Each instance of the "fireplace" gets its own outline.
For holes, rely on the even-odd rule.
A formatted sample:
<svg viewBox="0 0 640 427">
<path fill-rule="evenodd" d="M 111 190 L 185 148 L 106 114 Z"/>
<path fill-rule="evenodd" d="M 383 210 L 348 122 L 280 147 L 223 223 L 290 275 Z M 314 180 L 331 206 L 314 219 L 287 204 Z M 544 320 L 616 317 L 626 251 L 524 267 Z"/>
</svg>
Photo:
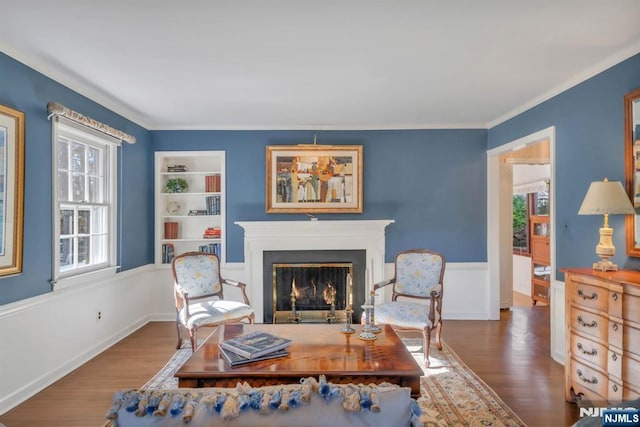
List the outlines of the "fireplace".
<svg viewBox="0 0 640 427">
<path fill-rule="evenodd" d="M 283 221 L 243 221 L 234 223 L 244 228 L 244 255 L 248 296 L 254 309 L 256 321 L 273 322 L 273 275 L 271 267 L 267 272 L 264 266 L 266 252 L 295 252 L 318 251 L 324 254 L 346 251 L 360 251 L 364 253 L 364 260 L 357 260 L 358 267 L 354 267 L 353 279 L 354 283 L 354 309 L 360 310 L 352 317 L 359 319 L 364 293 L 365 270 L 369 275 L 370 281 L 377 282 L 385 279 L 385 228 L 395 221 L 388 219 L 382 220 L 339 220 Z M 269 260 L 270 265 L 276 262 L 308 262 L 309 259 L 286 259 L 282 260 Z M 343 262 L 344 259 L 324 258 L 313 262 Z M 377 297 L 382 303 L 385 298 L 384 294 Z M 267 314 L 265 310 L 272 310 Z"/>
<path fill-rule="evenodd" d="M 264 323 L 320 322 L 325 323 L 337 323 L 346 321 L 345 308 L 349 301 L 353 307 L 352 322 L 359 323 L 365 296 L 366 251 L 362 250 L 304 250 L 300 251 L 264 251 L 263 274 L 265 284 L 263 298 Z M 331 303 L 333 295 L 333 308 Z"/>
</svg>

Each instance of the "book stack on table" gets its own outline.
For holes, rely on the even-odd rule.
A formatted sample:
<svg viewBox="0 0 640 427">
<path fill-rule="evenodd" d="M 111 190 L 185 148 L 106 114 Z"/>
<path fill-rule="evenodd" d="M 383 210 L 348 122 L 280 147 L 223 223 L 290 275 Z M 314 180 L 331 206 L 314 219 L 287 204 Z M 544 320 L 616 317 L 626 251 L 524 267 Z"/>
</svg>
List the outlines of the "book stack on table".
<svg viewBox="0 0 640 427">
<path fill-rule="evenodd" d="M 286 349 L 291 343 L 291 340 L 283 338 L 261 331 L 256 331 L 237 337 L 222 341 L 219 345 L 220 353 L 231 366 L 236 366 L 256 361 L 288 356 Z"/>
</svg>

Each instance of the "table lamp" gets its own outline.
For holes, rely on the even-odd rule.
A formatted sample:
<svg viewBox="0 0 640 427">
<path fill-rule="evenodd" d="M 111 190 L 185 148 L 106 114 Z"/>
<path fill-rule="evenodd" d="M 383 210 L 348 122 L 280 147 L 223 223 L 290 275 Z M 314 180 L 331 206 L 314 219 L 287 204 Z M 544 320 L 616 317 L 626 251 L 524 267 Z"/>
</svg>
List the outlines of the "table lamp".
<svg viewBox="0 0 640 427">
<path fill-rule="evenodd" d="M 614 271 L 618 270 L 618 266 L 609 260 L 615 253 L 615 248 L 612 241 L 613 229 L 609 227 L 608 214 L 635 214 L 634 208 L 620 181 L 609 181 L 606 177 L 603 181 L 592 182 L 583 201 L 578 213 L 580 215 L 589 215 L 604 214 L 604 225 L 600 229 L 600 240 L 596 248 L 596 254 L 602 259 L 592 265 L 594 270 L 609 271 Z"/>
</svg>

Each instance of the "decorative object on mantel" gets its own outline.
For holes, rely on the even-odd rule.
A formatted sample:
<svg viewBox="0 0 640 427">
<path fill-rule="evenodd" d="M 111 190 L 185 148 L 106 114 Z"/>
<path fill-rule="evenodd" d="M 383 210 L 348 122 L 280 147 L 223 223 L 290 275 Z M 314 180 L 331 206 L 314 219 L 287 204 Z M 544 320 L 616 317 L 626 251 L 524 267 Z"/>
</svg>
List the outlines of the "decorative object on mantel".
<svg viewBox="0 0 640 427">
<path fill-rule="evenodd" d="M 297 212 L 306 214 L 315 213 L 362 213 L 363 209 L 362 181 L 363 177 L 363 147 L 359 145 L 317 145 L 317 141 L 314 137 L 314 145 L 280 146 L 266 146 L 266 213 L 292 213 Z"/>
<path fill-rule="evenodd" d="M 596 247 L 596 254 L 602 259 L 592 265 L 594 270 L 609 271 L 614 271 L 618 270 L 618 266 L 608 259 L 615 255 L 615 248 L 612 241 L 613 230 L 609 225 L 608 218 L 609 214 L 634 214 L 635 212 L 627 194 L 619 181 L 609 181 L 606 177 L 603 181 L 592 182 L 583 201 L 578 213 L 580 215 L 604 215 L 604 225 L 600 229 L 600 240 Z"/>
<path fill-rule="evenodd" d="M 47 110 L 49 114 L 49 119 L 53 116 L 59 116 L 64 117 L 113 137 L 119 140 L 132 144 L 136 142 L 136 138 L 133 136 L 112 127 L 68 108 L 56 102 L 49 102 L 47 105 Z"/>
</svg>

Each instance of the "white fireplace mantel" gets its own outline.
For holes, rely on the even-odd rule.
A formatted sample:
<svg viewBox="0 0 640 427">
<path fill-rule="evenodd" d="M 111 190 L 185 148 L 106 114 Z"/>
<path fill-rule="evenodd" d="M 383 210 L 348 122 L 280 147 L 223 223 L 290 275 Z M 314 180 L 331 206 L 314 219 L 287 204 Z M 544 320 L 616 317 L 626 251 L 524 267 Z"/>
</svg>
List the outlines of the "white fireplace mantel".
<svg viewBox="0 0 640 427">
<path fill-rule="evenodd" d="M 240 221 L 234 223 L 244 228 L 244 250 L 245 266 L 249 280 L 247 287 L 251 304 L 254 308 L 256 321 L 262 323 L 263 315 L 263 251 L 325 250 L 366 250 L 366 268 L 370 275 L 370 280 L 374 282 L 384 280 L 385 254 L 385 227 L 396 221 L 388 219 L 383 220 L 329 220 L 291 221 Z"/>
</svg>

